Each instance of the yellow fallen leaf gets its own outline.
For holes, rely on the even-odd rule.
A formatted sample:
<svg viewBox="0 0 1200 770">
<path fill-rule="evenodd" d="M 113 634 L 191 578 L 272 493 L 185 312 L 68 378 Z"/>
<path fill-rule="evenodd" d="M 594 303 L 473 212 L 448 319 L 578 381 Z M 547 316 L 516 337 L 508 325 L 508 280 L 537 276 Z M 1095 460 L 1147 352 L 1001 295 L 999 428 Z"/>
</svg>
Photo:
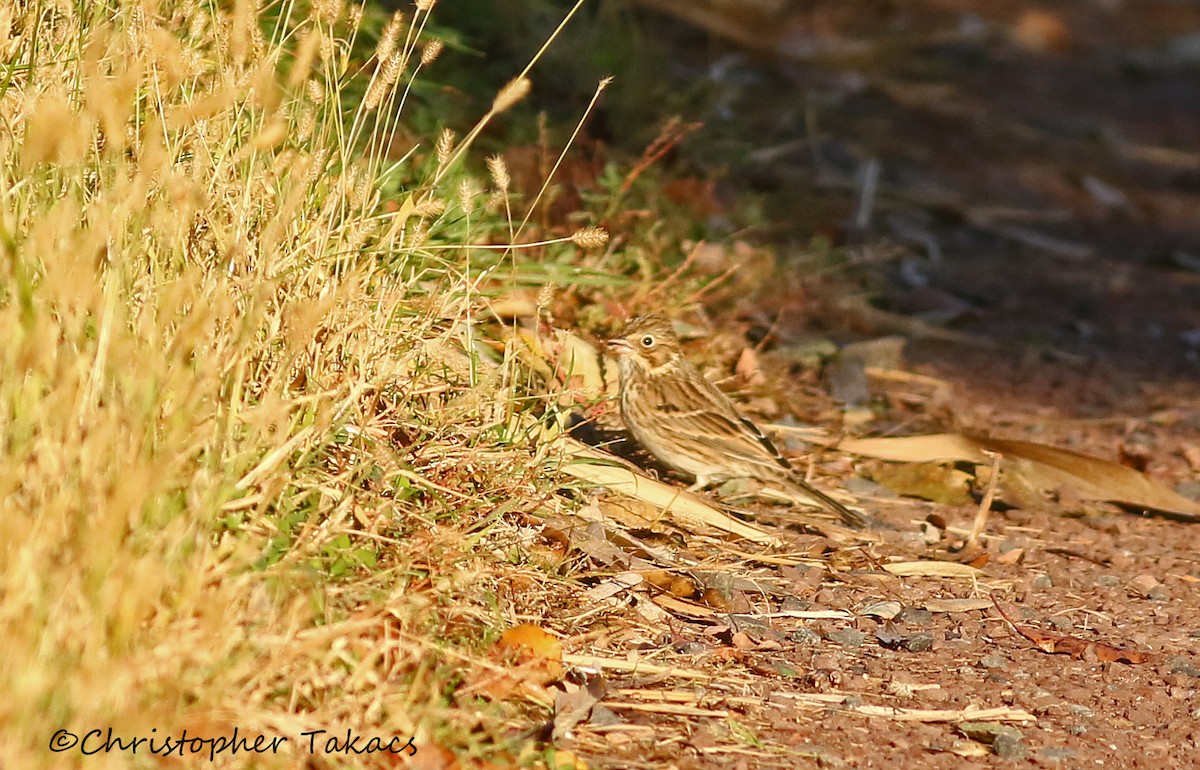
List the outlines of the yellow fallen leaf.
<svg viewBox="0 0 1200 770">
<path fill-rule="evenodd" d="M 506 630 L 497 643 L 500 648 L 524 651 L 527 656 L 543 661 L 548 672 L 554 679 L 562 676 L 562 648 L 560 640 L 537 625 L 525 623 Z"/>
<path fill-rule="evenodd" d="M 631 496 L 656 506 L 687 527 L 719 530 L 760 543 L 778 545 L 779 540 L 756 527 L 733 517 L 707 504 L 698 496 L 683 489 L 662 483 L 634 470 L 628 464 L 612 455 L 568 437 L 559 437 L 562 456 L 561 471 L 594 484 L 607 487 L 615 492 Z"/>
<path fill-rule="evenodd" d="M 934 561 L 913 561 L 911 562 L 895 562 L 882 565 L 884 570 L 894 575 L 905 577 L 937 577 L 976 578 L 982 575 L 981 571 L 968 565 L 954 562 Z"/>
<path fill-rule="evenodd" d="M 921 436 L 886 438 L 844 439 L 835 445 L 837 449 L 855 454 L 902 462 L 936 462 L 965 461 L 980 464 L 988 462 L 985 451 L 1003 454 L 1003 473 L 1016 474 L 1041 490 L 1068 490 L 1081 499 L 1099 500 L 1168 513 L 1185 520 L 1200 522 L 1200 504 L 1182 496 L 1138 471 L 1118 463 L 1034 442 L 994 438 L 979 434 L 933 434 Z"/>
</svg>

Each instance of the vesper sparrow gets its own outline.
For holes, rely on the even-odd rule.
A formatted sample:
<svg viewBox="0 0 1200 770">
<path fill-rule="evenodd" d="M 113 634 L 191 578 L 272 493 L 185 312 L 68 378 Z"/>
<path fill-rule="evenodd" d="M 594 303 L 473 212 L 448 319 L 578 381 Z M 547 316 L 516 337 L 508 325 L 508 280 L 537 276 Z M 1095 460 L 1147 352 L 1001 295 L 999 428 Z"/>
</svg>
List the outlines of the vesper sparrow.
<svg viewBox="0 0 1200 770">
<path fill-rule="evenodd" d="M 683 356 L 680 343 L 667 320 L 654 314 L 633 318 L 617 337 L 608 341 L 608 347 L 617 355 L 620 381 L 620 412 L 631 435 L 661 463 L 696 478 L 695 489 L 732 478 L 751 478 L 783 485 L 802 497 L 814 500 L 838 515 L 845 524 L 855 527 L 866 526 L 864 518 L 801 479 L 754 423 L 742 417 L 727 396 L 712 384 Z"/>
</svg>

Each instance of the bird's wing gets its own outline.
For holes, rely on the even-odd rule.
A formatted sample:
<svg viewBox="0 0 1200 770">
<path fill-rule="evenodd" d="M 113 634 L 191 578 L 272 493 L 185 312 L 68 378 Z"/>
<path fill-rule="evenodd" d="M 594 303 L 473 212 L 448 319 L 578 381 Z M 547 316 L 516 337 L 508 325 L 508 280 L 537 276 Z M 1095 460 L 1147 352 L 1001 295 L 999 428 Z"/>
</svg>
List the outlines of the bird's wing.
<svg viewBox="0 0 1200 770">
<path fill-rule="evenodd" d="M 734 459 L 753 464 L 768 476 L 790 471 L 790 466 L 771 443 L 754 424 L 741 416 L 725 394 L 701 376 L 697 375 L 671 383 L 680 391 L 667 396 L 658 392 L 651 405 L 661 416 L 661 429 L 680 440 L 689 439 L 693 442 L 702 442 L 717 458 Z"/>
<path fill-rule="evenodd" d="M 757 468 L 761 477 L 782 480 L 838 515 L 848 525 L 857 528 L 865 526 L 867 520 L 802 479 L 771 442 L 754 423 L 742 417 L 725 394 L 699 375 L 671 383 L 679 391 L 668 396 L 657 390 L 649 406 L 659 412 L 661 430 L 673 438 L 673 443 L 686 441 L 694 447 L 694 453 L 699 453 L 701 446 L 715 466 L 732 466 L 731 459 Z"/>
</svg>

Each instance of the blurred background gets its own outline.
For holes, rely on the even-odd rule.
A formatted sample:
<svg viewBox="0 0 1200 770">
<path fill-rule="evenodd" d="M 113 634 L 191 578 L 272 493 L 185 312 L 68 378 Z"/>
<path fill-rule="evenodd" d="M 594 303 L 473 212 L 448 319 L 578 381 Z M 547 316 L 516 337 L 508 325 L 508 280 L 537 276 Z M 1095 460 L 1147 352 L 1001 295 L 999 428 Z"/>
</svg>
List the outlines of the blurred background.
<svg viewBox="0 0 1200 770">
<path fill-rule="evenodd" d="M 575 175 L 583 188 L 612 155 L 635 158 L 674 120 L 671 150 L 662 157 L 664 194 L 695 213 L 703 226 L 694 237 L 769 243 L 783 261 L 827 248 L 836 251 L 838 268 L 819 294 L 862 296 L 871 309 L 998 342 L 1028 365 L 1048 358 L 1080 367 L 1106 360 L 1141 377 L 1194 376 L 1200 346 L 1200 3 L 1181 0 L 1034 2 L 1019 0 L 827 0 L 603 0 L 585 4 L 532 76 L 536 86 L 524 109 L 546 114 L 542 125 L 568 130 L 582 112 L 599 78 L 616 76 L 587 128 Z M 546 0 L 443 3 L 435 16 L 455 38 L 436 98 L 442 115 L 460 108 L 464 126 L 543 41 L 573 4 Z M 882 322 L 828 301 L 809 319 L 834 331 Z M 505 141 L 536 142 L 535 121 L 507 115 Z"/>
</svg>

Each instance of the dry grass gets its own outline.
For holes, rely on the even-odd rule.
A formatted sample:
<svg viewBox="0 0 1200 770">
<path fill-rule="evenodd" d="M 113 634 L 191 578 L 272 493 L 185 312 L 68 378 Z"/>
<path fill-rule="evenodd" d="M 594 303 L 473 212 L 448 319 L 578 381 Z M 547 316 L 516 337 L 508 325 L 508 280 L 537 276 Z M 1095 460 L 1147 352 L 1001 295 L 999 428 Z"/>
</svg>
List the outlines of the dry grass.
<svg viewBox="0 0 1200 770">
<path fill-rule="evenodd" d="M 464 757 L 497 755 L 505 737 L 494 704 L 456 701 L 455 684 L 490 665 L 480 650 L 514 606 L 498 584 L 519 531 L 501 514 L 535 509 L 546 494 L 520 438 L 509 431 L 515 375 L 508 360 L 484 361 L 471 335 L 479 280 L 459 245 L 487 235 L 483 221 L 507 210 L 503 196 L 477 195 L 453 166 L 470 147 L 451 143 L 427 160 L 389 158 L 389 143 L 412 77 L 438 57 L 437 43 L 422 35 L 429 3 L 386 29 L 378 61 L 356 71 L 349 54 L 362 15 L 334 0 L 274 7 L 278 22 L 264 23 L 254 2 L 164 4 L 117 0 L 109 3 L 8 4 L 0 15 L 0 310 L 0 435 L 4 440 L 0 468 L 0 692 L 0 764 L 6 767 L 125 766 L 136 758 L 127 751 L 49 751 L 56 730 L 108 729 L 125 738 L 259 733 L 290 738 L 278 754 L 218 756 L 218 763 L 292 766 L 310 758 L 299 733 L 317 729 L 413 739 L 427 758 L 444 748 Z M 399 167 L 428 183 L 405 192 L 397 212 L 380 207 L 378 188 Z M 321 754 L 315 766 L 369 764 L 379 758 Z M 518 80 L 498 97 L 485 121 L 528 88 Z M 348 86 L 365 95 L 351 116 L 338 106 Z"/>
</svg>

